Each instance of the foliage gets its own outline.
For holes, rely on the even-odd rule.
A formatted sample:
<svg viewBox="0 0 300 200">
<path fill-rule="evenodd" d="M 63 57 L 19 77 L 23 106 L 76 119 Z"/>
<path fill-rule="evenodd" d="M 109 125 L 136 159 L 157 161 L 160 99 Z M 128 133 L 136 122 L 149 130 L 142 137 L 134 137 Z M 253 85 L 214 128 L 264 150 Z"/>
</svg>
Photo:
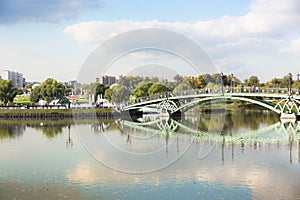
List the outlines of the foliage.
<svg viewBox="0 0 300 200">
<path fill-rule="evenodd" d="M 260 81 L 259 80 L 257 76 L 252 76 L 248 79 L 245 79 L 244 82 L 245 86 L 254 86 L 252 85 L 257 86 L 258 86 Z"/>
<path fill-rule="evenodd" d="M 191 88 L 188 84 L 184 83 L 180 83 L 182 84 L 177 85 L 173 91 L 175 93 L 181 91 L 183 91 L 191 89 Z"/>
<path fill-rule="evenodd" d="M 6 106 L 8 102 L 13 102 L 15 96 L 18 94 L 22 93 L 22 90 L 20 90 L 16 88 L 14 88 L 14 85 L 12 81 L 10 80 L 4 80 L 0 78 L 0 100 L 4 102 L 4 103 Z"/>
<path fill-rule="evenodd" d="M 160 83 L 154 83 L 149 89 L 148 91 L 149 95 L 159 94 L 164 93 L 168 91 L 168 89 L 164 84 Z"/>
<path fill-rule="evenodd" d="M 30 101 L 36 103 L 40 100 L 41 96 L 41 88 L 40 86 L 36 86 L 32 91 L 30 95 Z"/>
<path fill-rule="evenodd" d="M 120 75 L 118 79 L 118 82 L 116 82 L 120 85 L 122 85 L 128 88 L 129 89 L 131 89 L 136 88 L 139 83 L 143 81 L 150 82 L 157 82 L 159 81 L 158 77 L 146 77 L 134 76 L 130 75 L 128 76 L 124 76 Z"/>
<path fill-rule="evenodd" d="M 227 81 L 227 85 L 230 86 L 237 87 L 235 86 L 241 85 L 241 81 L 236 77 L 231 75 L 227 75 L 226 79 Z"/>
<path fill-rule="evenodd" d="M 97 100 L 97 96 L 100 95 L 104 96 L 103 97 L 105 96 L 105 92 L 109 87 L 106 85 L 98 83 L 94 83 L 90 85 L 88 92 L 88 94 L 94 94 L 95 101 Z"/>
<path fill-rule="evenodd" d="M 289 85 L 289 81 L 291 84 L 291 86 L 296 87 L 297 87 L 297 82 L 294 86 L 294 81 L 289 78 L 288 76 L 284 76 L 283 78 L 273 78 L 272 80 L 265 83 L 265 86 L 269 87 L 280 88 L 287 88 Z"/>
<path fill-rule="evenodd" d="M 105 92 L 104 98 L 108 100 L 110 103 L 112 100 L 113 89 L 112 88 L 108 88 Z"/>
<path fill-rule="evenodd" d="M 184 79 L 184 77 L 179 75 L 180 74 L 176 74 L 173 78 L 174 82 L 178 85 L 182 83 L 183 83 Z"/>
<path fill-rule="evenodd" d="M 292 87 L 292 88 L 296 88 L 299 89 L 300 87 L 300 81 L 294 81 Z"/>
<path fill-rule="evenodd" d="M 203 74 L 202 77 L 204 81 L 206 84 L 211 83 L 215 83 L 215 81 L 213 77 L 209 74 Z"/>
<path fill-rule="evenodd" d="M 133 92 L 133 94 L 136 98 L 148 96 L 149 95 L 148 91 L 149 89 L 153 84 L 152 82 L 144 81 L 142 81 L 142 82 L 138 84 L 136 88 Z"/>
<path fill-rule="evenodd" d="M 118 85 L 115 85 L 111 88 L 107 89 L 105 93 L 105 98 L 111 102 L 118 103 L 125 102 L 123 101 L 128 101 L 131 94 L 131 92 L 128 88 L 123 85 L 122 85 L 116 84 Z"/>
<path fill-rule="evenodd" d="M 70 86 L 65 86 L 62 82 L 58 82 L 58 81 L 52 78 L 48 78 L 39 86 L 35 87 L 30 96 L 30 100 L 35 103 L 37 102 L 41 99 L 43 99 L 49 102 L 52 100 L 57 99 L 63 97 L 67 95 L 71 92 L 71 90 Z"/>
<path fill-rule="evenodd" d="M 30 84 L 28 84 L 23 88 L 25 89 L 23 89 L 25 93 L 30 93 L 32 90 L 32 86 L 34 85 Z"/>
</svg>

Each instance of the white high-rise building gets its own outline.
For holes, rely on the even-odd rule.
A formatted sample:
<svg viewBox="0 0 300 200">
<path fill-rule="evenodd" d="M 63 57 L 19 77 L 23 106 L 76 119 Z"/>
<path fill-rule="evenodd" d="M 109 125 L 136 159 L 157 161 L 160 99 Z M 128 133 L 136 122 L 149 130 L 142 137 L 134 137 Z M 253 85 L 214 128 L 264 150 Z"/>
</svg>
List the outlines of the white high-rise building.
<svg viewBox="0 0 300 200">
<path fill-rule="evenodd" d="M 1 77 L 2 79 L 7 80 L 12 80 L 14 84 L 14 87 L 17 88 L 23 88 L 23 74 L 21 73 L 7 70 L 3 70 Z"/>
</svg>

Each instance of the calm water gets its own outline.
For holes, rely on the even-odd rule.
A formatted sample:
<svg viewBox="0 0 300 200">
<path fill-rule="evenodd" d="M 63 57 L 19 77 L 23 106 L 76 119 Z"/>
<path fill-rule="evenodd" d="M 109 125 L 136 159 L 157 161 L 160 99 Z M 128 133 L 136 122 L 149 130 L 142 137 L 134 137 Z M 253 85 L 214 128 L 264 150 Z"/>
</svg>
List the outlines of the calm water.
<svg viewBox="0 0 300 200">
<path fill-rule="evenodd" d="M 281 123 L 277 117 L 268 112 L 262 111 L 234 111 L 226 114 L 223 121 L 217 117 L 200 115 L 185 116 L 182 120 L 176 121 L 145 118 L 146 123 L 127 121 L 84 122 L 60 121 L 19 122 L 15 123 L 2 121 L 0 125 L 0 200 L 11 199 L 300 199 L 300 135 L 298 123 Z M 218 127 L 222 127 L 222 131 L 218 132 Z"/>
</svg>

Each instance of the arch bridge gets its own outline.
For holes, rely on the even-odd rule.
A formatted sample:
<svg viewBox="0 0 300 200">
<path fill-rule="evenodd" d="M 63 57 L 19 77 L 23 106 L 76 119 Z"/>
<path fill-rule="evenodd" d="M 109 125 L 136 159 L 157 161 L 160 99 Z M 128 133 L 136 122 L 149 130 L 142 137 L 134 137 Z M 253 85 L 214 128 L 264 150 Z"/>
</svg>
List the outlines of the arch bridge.
<svg viewBox="0 0 300 200">
<path fill-rule="evenodd" d="M 210 89 L 206 88 L 204 89 L 200 89 L 180 91 L 175 93 L 169 93 L 136 99 L 135 102 L 127 102 L 120 105 L 120 109 L 121 113 L 129 112 L 131 114 L 136 114 L 149 109 L 155 110 L 159 113 L 167 113 L 170 115 L 175 115 L 197 105 L 204 104 L 213 104 L 217 102 L 220 105 L 228 99 L 247 102 L 258 105 L 275 112 L 282 117 L 287 115 L 296 117 L 300 115 L 300 96 L 297 91 L 293 91 L 286 88 L 285 89 L 279 88 L 266 88 L 255 91 L 251 91 L 251 89 L 237 88 L 232 88 L 230 90 L 223 90 L 223 88 L 215 89 Z"/>
</svg>

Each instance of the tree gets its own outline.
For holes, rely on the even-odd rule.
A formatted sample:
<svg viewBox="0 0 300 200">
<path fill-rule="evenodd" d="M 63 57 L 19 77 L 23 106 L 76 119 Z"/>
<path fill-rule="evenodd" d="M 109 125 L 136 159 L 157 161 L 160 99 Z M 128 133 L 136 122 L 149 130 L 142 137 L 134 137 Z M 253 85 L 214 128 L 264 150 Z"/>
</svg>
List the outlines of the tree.
<svg viewBox="0 0 300 200">
<path fill-rule="evenodd" d="M 149 95 L 159 94 L 164 93 L 168 91 L 168 89 L 164 84 L 160 83 L 154 83 L 149 89 L 148 91 Z"/>
<path fill-rule="evenodd" d="M 96 101 L 98 95 L 102 95 L 104 98 L 105 92 L 109 87 L 106 85 L 98 83 L 94 83 L 90 85 L 88 92 L 88 94 L 94 94 L 95 100 Z"/>
<path fill-rule="evenodd" d="M 248 79 L 245 79 L 244 82 L 245 86 L 250 86 L 255 85 L 255 86 L 259 85 L 259 81 L 260 82 L 257 76 L 252 76 Z"/>
<path fill-rule="evenodd" d="M 195 78 L 196 86 L 196 88 L 204 88 L 205 87 L 207 83 L 206 84 L 205 80 L 202 75 L 199 75 L 199 76 Z"/>
<path fill-rule="evenodd" d="M 300 81 L 294 81 L 292 85 L 292 88 L 296 88 L 299 89 L 300 87 Z"/>
<path fill-rule="evenodd" d="M 110 102 L 112 102 L 112 98 L 113 90 L 112 88 L 108 88 L 105 92 L 104 98 L 108 100 Z"/>
<path fill-rule="evenodd" d="M 174 93 L 182 91 L 186 91 L 192 88 L 187 84 L 186 83 L 182 83 L 178 85 L 178 87 L 177 85 L 173 91 Z"/>
<path fill-rule="evenodd" d="M 129 89 L 123 85 L 120 85 L 118 84 L 110 88 L 105 91 L 105 98 L 111 102 L 119 103 L 127 101 L 129 101 L 129 96 L 130 98 L 131 93 Z"/>
<path fill-rule="evenodd" d="M 289 87 L 289 84 L 291 84 L 291 86 L 292 86 L 294 82 L 291 77 L 288 76 L 284 76 L 282 79 L 282 81 L 280 87 L 285 88 Z"/>
<path fill-rule="evenodd" d="M 190 87 L 194 89 L 197 88 L 197 84 L 195 78 L 196 77 L 191 76 L 187 76 L 185 77 L 184 78 L 184 82 L 188 84 Z"/>
<path fill-rule="evenodd" d="M 216 85 L 217 85 L 221 86 L 223 83 L 224 87 L 226 85 L 228 85 L 228 83 L 227 76 L 223 74 L 222 78 L 220 73 L 215 73 L 217 74 L 212 74 L 211 77 L 213 81 L 212 82 Z"/>
<path fill-rule="evenodd" d="M 183 77 L 178 74 L 176 74 L 173 78 L 173 79 L 177 85 L 182 83 L 184 79 L 184 77 Z"/>
<path fill-rule="evenodd" d="M 207 86 L 208 83 L 215 83 L 215 81 L 213 77 L 209 74 L 203 74 L 202 77 L 204 80 Z"/>
<path fill-rule="evenodd" d="M 12 80 L 4 80 L 0 78 L 0 100 L 4 102 L 4 103 L 6 106 L 8 102 L 13 102 L 14 98 L 19 92 L 20 91 L 16 88 L 14 88 L 14 84 L 13 84 Z"/>
<path fill-rule="evenodd" d="M 52 100 L 66 96 L 71 90 L 71 88 L 66 87 L 68 86 L 63 85 L 63 83 L 59 82 L 52 78 L 48 78 L 39 86 L 34 88 L 30 97 L 31 101 L 36 103 L 37 102 L 41 99 L 43 99 L 49 102 Z"/>
<path fill-rule="evenodd" d="M 103 98 L 105 94 L 105 92 L 109 87 L 107 85 L 101 84 L 100 83 L 96 85 L 95 91 L 94 96 L 95 94 L 95 99 L 98 95 L 102 95 Z"/>
<path fill-rule="evenodd" d="M 30 95 L 30 101 L 34 103 L 36 103 L 40 100 L 41 96 L 41 88 L 40 86 L 36 86 L 32 91 Z"/>
<path fill-rule="evenodd" d="M 32 86 L 34 85 L 30 84 L 27 84 L 24 89 L 24 90 L 27 94 L 28 91 L 30 93 L 32 90 Z"/>
<path fill-rule="evenodd" d="M 149 95 L 148 91 L 149 89 L 153 84 L 153 83 L 148 81 L 144 81 L 140 83 L 139 83 L 136 88 L 133 92 L 133 95 L 137 98 L 147 96 Z"/>
</svg>

